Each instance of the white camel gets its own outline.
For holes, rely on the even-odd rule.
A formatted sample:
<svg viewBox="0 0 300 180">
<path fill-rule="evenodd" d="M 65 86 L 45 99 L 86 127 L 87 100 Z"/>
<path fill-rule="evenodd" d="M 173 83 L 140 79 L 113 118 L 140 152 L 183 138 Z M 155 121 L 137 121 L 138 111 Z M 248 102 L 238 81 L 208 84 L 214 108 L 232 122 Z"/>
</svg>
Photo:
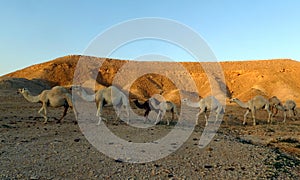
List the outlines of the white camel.
<svg viewBox="0 0 300 180">
<path fill-rule="evenodd" d="M 219 119 L 225 112 L 223 107 L 219 101 L 213 96 L 208 96 L 206 97 L 199 100 L 201 101 L 193 102 L 192 102 L 187 99 L 184 99 L 181 101 L 185 102 L 187 106 L 193 107 L 200 108 L 200 112 L 197 115 L 197 117 L 201 114 L 204 113 L 204 116 L 206 121 L 206 125 L 208 125 L 208 119 L 206 113 L 209 109 L 209 111 L 213 111 L 216 113 L 216 117 L 215 124 Z M 196 123 L 197 126 L 199 123 L 197 118 Z"/>
<path fill-rule="evenodd" d="M 252 114 L 253 122 L 254 127 L 256 124 L 256 120 L 255 118 L 256 110 L 263 109 L 265 109 L 268 113 L 268 121 L 266 122 L 270 123 L 270 118 L 272 123 L 272 111 L 271 113 L 270 108 L 269 102 L 268 100 L 261 96 L 255 96 L 254 98 L 245 103 L 236 98 L 229 99 L 231 103 L 234 102 L 243 108 L 247 109 L 246 113 L 244 114 L 244 118 L 243 125 L 247 124 L 246 123 L 246 119 L 249 112 L 253 113 Z"/>
<path fill-rule="evenodd" d="M 270 98 L 269 99 L 269 104 L 271 113 L 272 112 L 274 118 L 275 116 L 278 112 L 278 110 L 283 111 L 284 120 L 282 121 L 285 122 L 286 120 L 286 111 L 280 100 L 275 96 L 274 96 Z"/>
<path fill-rule="evenodd" d="M 289 111 L 289 116 L 291 119 L 292 113 L 293 111 L 293 115 L 296 116 L 297 114 L 296 107 L 296 103 L 292 100 L 287 100 L 284 105 L 285 110 L 288 111 Z"/>
<path fill-rule="evenodd" d="M 41 108 L 38 112 L 40 114 L 44 117 L 45 120 L 44 123 L 47 123 L 48 119 L 47 114 L 47 106 L 56 107 L 54 108 L 63 106 L 65 108 L 62 117 L 56 122 L 60 123 L 61 121 L 65 116 L 69 107 L 73 109 L 75 116 L 76 120 L 77 118 L 77 113 L 75 107 L 73 107 L 72 99 L 71 95 L 67 89 L 61 86 L 56 86 L 49 90 L 45 90 L 41 92 L 42 93 L 34 97 L 31 93 L 27 88 L 18 89 L 18 93 L 21 93 L 24 97 L 26 99 L 30 102 L 38 103 L 42 103 L 42 107 Z M 40 113 L 44 110 L 44 114 Z M 76 121 L 73 122 L 76 123 Z"/>
<path fill-rule="evenodd" d="M 157 124 L 162 120 L 163 116 L 167 111 L 171 111 L 172 113 L 172 120 L 174 120 L 174 112 L 178 118 L 179 117 L 178 114 L 176 106 L 173 102 L 169 101 L 164 101 L 160 102 L 156 99 L 152 97 L 150 98 L 149 99 L 149 104 L 150 108 L 156 112 L 157 112 L 157 116 L 155 124 Z M 169 119 L 167 119 L 167 125 L 171 124 L 170 123 Z"/>
<path fill-rule="evenodd" d="M 105 105 L 109 106 L 113 106 L 113 104 L 116 108 L 118 118 L 122 110 L 122 106 L 125 110 L 127 115 L 128 122 L 126 123 L 129 123 L 129 112 L 130 106 L 127 98 L 125 94 L 117 88 L 114 86 L 110 86 L 106 88 L 99 90 L 94 94 L 93 95 L 89 95 L 81 86 L 73 86 L 72 89 L 73 90 L 77 93 L 85 100 L 91 102 L 95 101 L 96 102 L 97 110 L 96 116 L 100 118 L 97 124 L 99 126 L 103 118 L 104 121 L 106 119 L 102 117 L 102 112 L 103 108 Z"/>
</svg>

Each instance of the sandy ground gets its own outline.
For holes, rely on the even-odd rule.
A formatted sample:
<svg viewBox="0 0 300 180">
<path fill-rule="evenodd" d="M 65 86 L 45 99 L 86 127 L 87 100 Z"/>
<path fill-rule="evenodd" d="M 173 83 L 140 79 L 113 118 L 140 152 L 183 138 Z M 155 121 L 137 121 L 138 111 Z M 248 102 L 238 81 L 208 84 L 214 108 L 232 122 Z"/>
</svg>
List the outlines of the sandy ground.
<svg viewBox="0 0 300 180">
<path fill-rule="evenodd" d="M 60 117 L 63 108 L 51 109 L 49 113 L 50 119 L 48 124 L 44 124 L 37 112 L 40 108 L 40 104 L 29 103 L 21 95 L 1 89 L 0 96 L 0 179 L 300 179 L 300 121 L 296 117 L 294 122 L 290 119 L 283 125 L 281 112 L 270 126 L 266 122 L 266 112 L 258 112 L 258 125 L 253 127 L 249 116 L 248 125 L 242 126 L 243 110 L 235 106 L 226 106 L 225 119 L 213 140 L 209 145 L 202 149 L 197 146 L 204 126 L 204 117 L 200 117 L 200 125 L 196 127 L 190 137 L 178 150 L 166 157 L 153 162 L 143 163 L 128 163 L 120 159 L 113 159 L 100 152 L 88 142 L 78 125 L 72 123 L 74 116 L 70 109 L 62 124 L 56 124 L 54 117 Z M 108 118 L 106 125 L 120 137 L 124 137 L 125 140 L 135 142 L 147 142 L 161 137 L 168 133 L 174 126 L 168 126 L 163 123 L 142 130 L 129 126 L 125 123 L 117 120 L 111 108 L 107 107 L 104 112 Z M 133 109 L 138 113 L 143 114 L 143 110 Z"/>
</svg>

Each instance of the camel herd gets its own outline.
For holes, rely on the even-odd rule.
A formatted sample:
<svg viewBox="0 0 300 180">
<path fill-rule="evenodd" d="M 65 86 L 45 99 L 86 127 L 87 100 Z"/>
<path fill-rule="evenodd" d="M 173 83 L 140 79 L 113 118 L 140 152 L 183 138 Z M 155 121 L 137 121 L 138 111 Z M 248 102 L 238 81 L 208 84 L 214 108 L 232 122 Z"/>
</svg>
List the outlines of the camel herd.
<svg viewBox="0 0 300 180">
<path fill-rule="evenodd" d="M 18 93 L 22 94 L 27 101 L 37 103 L 42 103 L 42 108 L 37 112 L 42 115 L 45 119 L 44 123 L 47 123 L 48 119 L 47 114 L 47 106 L 56 107 L 64 107 L 64 111 L 62 117 L 56 122 L 60 123 L 65 116 L 69 107 L 72 108 L 75 115 L 75 119 L 77 119 L 78 114 L 75 107 L 73 106 L 71 90 L 79 96 L 86 101 L 92 102 L 96 102 L 97 109 L 96 116 L 99 118 L 98 125 L 104 120 L 102 113 L 103 108 L 105 105 L 110 106 L 114 105 L 116 110 L 118 118 L 123 108 L 126 112 L 127 123 L 130 124 L 130 104 L 128 98 L 121 90 L 114 86 L 110 86 L 106 88 L 99 90 L 94 94 L 88 94 L 84 88 L 80 86 L 72 86 L 70 90 L 60 86 L 56 86 L 49 90 L 43 90 L 40 94 L 35 96 L 26 88 L 19 89 Z M 256 111 L 262 109 L 268 111 L 268 123 L 272 123 L 272 118 L 277 114 L 279 110 L 283 112 L 283 122 L 286 122 L 286 112 L 289 111 L 289 117 L 293 115 L 296 116 L 296 103 L 292 100 L 287 100 L 284 105 L 275 95 L 269 99 L 267 99 L 262 96 L 256 96 L 247 102 L 243 102 L 236 98 L 231 98 L 230 103 L 236 103 L 242 108 L 246 109 L 244 116 L 243 125 L 246 124 L 247 115 L 251 112 L 253 121 L 253 125 L 256 125 Z M 137 100 L 132 101 L 138 108 L 146 110 L 145 111 L 144 117 L 147 122 L 149 113 L 152 110 L 157 113 L 155 124 L 158 124 L 163 118 L 164 114 L 168 111 L 172 112 L 172 120 L 174 120 L 174 114 L 179 117 L 176 105 L 170 101 L 159 101 L 152 97 L 142 103 Z M 213 96 L 208 96 L 195 102 L 187 99 L 182 99 L 182 102 L 191 107 L 200 108 L 200 110 L 196 117 L 203 113 L 206 121 L 206 126 L 208 123 L 206 112 L 209 111 L 214 112 L 216 116 L 215 122 L 220 119 L 221 119 L 225 112 L 223 107 L 219 101 Z M 167 125 L 170 125 L 169 120 L 167 120 Z M 195 124 L 198 125 L 198 117 Z"/>
</svg>

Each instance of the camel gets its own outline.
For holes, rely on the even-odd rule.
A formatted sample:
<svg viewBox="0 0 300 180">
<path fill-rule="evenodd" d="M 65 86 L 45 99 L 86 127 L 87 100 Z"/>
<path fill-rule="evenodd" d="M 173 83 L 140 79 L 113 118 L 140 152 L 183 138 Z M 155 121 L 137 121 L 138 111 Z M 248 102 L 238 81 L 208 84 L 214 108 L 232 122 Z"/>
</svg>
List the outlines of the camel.
<svg viewBox="0 0 300 180">
<path fill-rule="evenodd" d="M 145 121 L 148 120 L 148 116 L 151 110 L 149 103 L 149 100 L 148 100 L 141 104 L 140 102 L 139 104 L 139 101 L 137 99 L 133 101 L 134 103 L 138 108 L 146 110 L 144 114 Z"/>
<path fill-rule="evenodd" d="M 148 120 L 148 116 L 150 111 L 153 110 L 157 112 L 155 113 L 159 113 L 159 108 L 155 109 L 155 107 L 154 106 L 158 104 L 160 103 L 157 99 L 153 98 L 153 102 L 151 102 L 155 105 L 153 106 L 153 104 L 150 108 L 149 100 L 148 100 L 141 104 L 138 100 L 135 100 L 133 101 L 137 107 L 141 109 L 145 109 L 146 110 L 144 114 L 145 120 L 145 121 Z M 174 119 L 174 115 L 175 113 L 177 117 L 179 117 L 176 105 L 172 102 L 170 101 L 166 101 L 167 107 L 166 106 L 166 111 L 171 111 L 172 113 L 172 122 Z M 167 121 L 168 126 L 169 125 L 169 121 Z M 159 122 L 158 120 L 157 123 Z M 152 106 L 152 110 L 151 108 Z"/>
<path fill-rule="evenodd" d="M 255 96 L 254 98 L 245 103 L 236 98 L 234 98 L 230 99 L 230 103 L 234 102 L 243 108 L 247 109 L 246 113 L 244 114 L 244 118 L 243 125 L 247 124 L 246 123 L 246 119 L 249 112 L 253 113 L 252 114 L 253 122 L 254 127 L 256 124 L 256 120 L 255 118 L 256 110 L 263 109 L 265 109 L 268 113 L 268 121 L 266 122 L 270 123 L 270 118 L 272 123 L 272 111 L 271 113 L 270 108 L 269 102 L 268 100 L 261 96 Z"/>
<path fill-rule="evenodd" d="M 216 114 L 216 118 L 215 123 L 217 122 L 221 115 L 223 115 L 225 112 L 223 107 L 217 99 L 213 96 L 208 96 L 206 97 L 199 100 L 201 101 L 196 102 L 192 102 L 187 99 L 183 99 L 182 101 L 186 103 L 188 106 L 193 107 L 200 108 L 200 112 L 197 115 L 197 117 L 201 114 L 204 113 L 204 115 L 206 122 L 206 127 L 208 124 L 208 119 L 206 113 L 209 109 L 209 111 L 214 111 Z M 196 123 L 197 126 L 199 123 L 197 118 Z"/>
<path fill-rule="evenodd" d="M 73 110 L 75 115 L 75 119 L 77 119 L 77 112 L 72 102 L 72 97 L 69 91 L 65 88 L 61 86 L 56 86 L 49 90 L 45 90 L 41 92 L 42 93 L 34 97 L 31 93 L 27 88 L 18 89 L 18 93 L 22 94 L 26 100 L 30 102 L 37 103 L 42 103 L 42 107 L 41 108 L 38 112 L 40 114 L 44 117 L 45 121 L 44 120 L 45 125 L 48 121 L 47 112 L 47 106 L 56 107 L 54 108 L 63 106 L 65 108 L 62 117 L 56 122 L 58 123 L 62 122 L 61 121 L 66 115 L 68 109 L 70 106 Z M 44 110 L 44 114 L 40 113 Z M 76 121 L 73 122 L 76 124 Z"/>
<path fill-rule="evenodd" d="M 296 103 L 292 100 L 287 100 L 284 105 L 285 110 L 288 111 L 289 111 L 289 116 L 291 119 L 292 113 L 290 112 L 293 112 L 293 115 L 296 116 L 297 114 L 296 107 Z"/>
<path fill-rule="evenodd" d="M 176 105 L 173 102 L 169 101 L 163 101 L 161 102 L 156 99 L 152 97 L 153 98 L 149 98 L 146 102 L 148 101 L 149 106 L 151 110 L 154 110 L 157 114 L 157 116 L 155 124 L 158 124 L 162 119 L 164 114 L 168 111 L 172 112 L 172 122 L 174 119 L 174 112 L 178 118 L 179 117 Z M 167 125 L 170 125 L 170 122 L 168 118 L 167 121 Z"/>
<path fill-rule="evenodd" d="M 269 101 L 270 109 L 273 115 L 274 118 L 275 116 L 278 112 L 278 110 L 283 111 L 284 120 L 282 121 L 285 122 L 286 120 L 286 111 L 280 100 L 275 96 L 274 96 L 270 98 Z"/>
<path fill-rule="evenodd" d="M 99 126 L 103 118 L 104 120 L 106 119 L 102 117 L 102 110 L 105 105 L 110 106 L 115 105 L 117 109 L 117 114 L 118 118 L 121 112 L 121 108 L 124 107 L 126 111 L 128 122 L 126 123 L 129 123 L 129 109 L 130 109 L 128 100 L 125 94 L 117 88 L 114 86 L 110 86 L 106 88 L 97 91 L 95 94 L 91 95 L 87 94 L 87 92 L 80 86 L 73 86 L 72 89 L 73 90 L 77 93 L 85 100 L 90 102 L 94 101 L 96 102 L 97 110 L 96 116 L 99 117 L 99 120 L 97 124 Z"/>
</svg>

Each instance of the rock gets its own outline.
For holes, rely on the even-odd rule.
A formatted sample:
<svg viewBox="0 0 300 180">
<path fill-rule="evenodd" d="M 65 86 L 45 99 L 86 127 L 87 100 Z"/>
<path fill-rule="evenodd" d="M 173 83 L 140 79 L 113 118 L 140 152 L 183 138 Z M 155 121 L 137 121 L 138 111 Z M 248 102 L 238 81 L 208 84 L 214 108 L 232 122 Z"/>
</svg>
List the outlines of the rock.
<svg viewBox="0 0 300 180">
<path fill-rule="evenodd" d="M 120 163 L 124 162 L 123 161 L 122 159 L 116 159 L 115 162 Z"/>
<path fill-rule="evenodd" d="M 38 180 L 40 178 L 38 176 L 34 175 L 32 176 L 30 176 L 30 180 Z"/>
<path fill-rule="evenodd" d="M 209 168 L 213 168 L 213 165 L 204 165 L 204 168 L 211 169 Z"/>
</svg>

